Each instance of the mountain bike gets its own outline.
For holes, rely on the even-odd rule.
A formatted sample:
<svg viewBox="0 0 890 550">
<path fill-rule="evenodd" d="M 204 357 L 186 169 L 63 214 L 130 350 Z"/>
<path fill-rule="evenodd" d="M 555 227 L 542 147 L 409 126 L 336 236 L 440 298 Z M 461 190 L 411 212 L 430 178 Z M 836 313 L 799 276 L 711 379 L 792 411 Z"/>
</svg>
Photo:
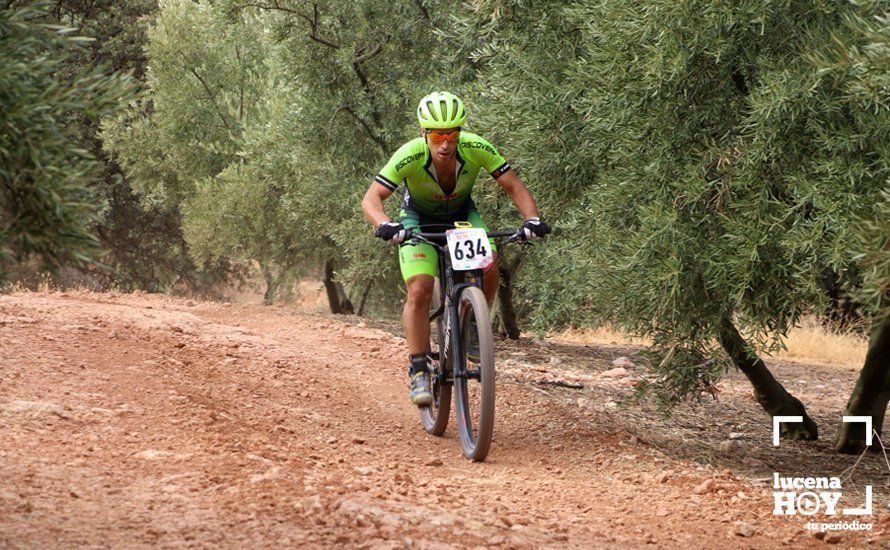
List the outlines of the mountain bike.
<svg viewBox="0 0 890 550">
<path fill-rule="evenodd" d="M 406 240 L 406 244 L 426 243 L 432 245 L 438 252 L 439 269 L 430 306 L 431 346 L 430 377 L 433 400 L 431 406 L 419 408 L 424 430 L 433 435 L 443 435 L 448 423 L 453 392 L 455 413 L 463 453 L 470 460 L 483 462 L 489 451 L 493 432 L 495 407 L 495 372 L 493 340 L 489 308 L 482 290 L 483 270 L 494 261 L 488 238 L 499 240 L 499 246 L 514 242 L 527 242 L 520 231 L 486 233 L 483 229 L 470 227 L 457 221 L 453 229 L 440 233 L 413 230 Z"/>
</svg>

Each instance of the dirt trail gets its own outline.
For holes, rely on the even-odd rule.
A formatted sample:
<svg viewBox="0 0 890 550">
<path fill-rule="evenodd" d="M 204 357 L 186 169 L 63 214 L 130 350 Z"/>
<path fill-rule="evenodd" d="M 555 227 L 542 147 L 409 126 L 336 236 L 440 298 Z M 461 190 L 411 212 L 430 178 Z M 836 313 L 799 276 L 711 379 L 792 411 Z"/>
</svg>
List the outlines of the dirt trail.
<svg viewBox="0 0 890 550">
<path fill-rule="evenodd" d="M 701 464 L 645 441 L 616 419 L 614 402 L 603 408 L 529 382 L 525 370 L 543 375 L 553 368 L 554 360 L 537 369 L 500 356 L 495 440 L 488 462 L 474 465 L 462 458 L 453 425 L 442 439 L 427 436 L 406 396 L 403 341 L 388 332 L 322 316 L 301 316 L 282 308 L 202 303 L 148 295 L 21 293 L 0 298 L 0 547 L 112 546 L 332 546 L 380 548 L 498 545 L 506 547 L 637 547 L 646 543 L 669 547 L 735 547 L 808 546 L 825 543 L 803 529 L 804 519 L 774 517 L 770 487 L 724 465 Z M 888 518 L 879 517 L 871 533 L 843 533 L 841 544 L 887 544 Z"/>
</svg>

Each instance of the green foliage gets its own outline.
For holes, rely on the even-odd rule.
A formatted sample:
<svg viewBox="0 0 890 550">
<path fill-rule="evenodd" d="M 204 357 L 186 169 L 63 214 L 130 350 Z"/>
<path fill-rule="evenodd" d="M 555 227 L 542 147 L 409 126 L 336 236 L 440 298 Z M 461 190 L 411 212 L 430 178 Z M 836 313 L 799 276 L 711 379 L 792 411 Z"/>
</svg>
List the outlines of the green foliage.
<svg viewBox="0 0 890 550">
<path fill-rule="evenodd" d="M 374 175 L 397 146 L 416 132 L 412 115 L 415 101 L 433 87 L 443 86 L 437 66 L 415 52 L 432 50 L 439 39 L 431 32 L 431 21 L 438 16 L 414 5 L 396 5 L 386 2 L 325 2 L 309 8 L 280 2 L 262 6 L 227 3 L 173 1 L 162 3 L 160 15 L 148 31 L 148 99 L 132 105 L 127 115 L 105 126 L 106 148 L 115 155 L 147 205 L 165 209 L 181 209 L 189 251 L 198 262 L 230 257 L 258 262 L 271 280 L 281 280 L 294 270 L 317 270 L 325 260 L 335 259 L 340 280 L 355 284 L 385 275 L 392 283 L 380 287 L 391 293 L 398 281 L 394 252 L 372 239 L 357 204 Z"/>
<path fill-rule="evenodd" d="M 196 266 L 189 257 L 182 233 L 178 208 L 159 205 L 144 205 L 119 166 L 102 149 L 99 124 L 93 120 L 80 118 L 70 123 L 84 149 L 90 150 L 103 165 L 102 177 L 92 183 L 91 190 L 100 204 L 99 217 L 94 226 L 105 254 L 101 260 L 109 269 L 90 272 L 106 287 L 163 291 L 171 289 L 174 284 L 194 292 L 226 275 L 225 266 L 219 264 Z M 148 60 L 145 55 L 146 29 L 145 19 L 158 8 L 156 0 L 101 0 L 88 2 L 57 0 L 51 3 L 48 21 L 78 28 L 78 32 L 94 39 L 72 53 L 60 69 L 59 73 L 68 74 L 100 67 L 107 71 L 129 71 L 142 87 Z"/>
<path fill-rule="evenodd" d="M 561 2 L 479 1 L 473 14 L 465 13 L 451 41 L 465 45 L 477 90 L 491 90 L 485 104 L 495 135 L 504 135 L 514 162 L 532 169 L 524 173 L 552 221 L 567 228 L 565 241 L 555 239 L 531 258 L 537 268 L 520 279 L 523 292 L 533 300 L 537 326 L 609 322 L 655 340 L 656 364 L 670 395 L 679 396 L 710 386 L 726 361 L 714 348 L 721 323 L 731 318 L 760 350 L 773 348 L 803 313 L 823 307 L 825 271 L 836 273 L 844 287 L 871 301 L 870 313 L 886 292 L 886 238 L 886 219 L 890 102 L 887 83 L 887 24 L 881 3 L 782 2 L 749 1 L 727 5 L 694 0 L 645 2 L 587 0 Z M 460 40 L 460 33 L 475 32 L 476 41 Z"/>
<path fill-rule="evenodd" d="M 890 123 L 890 43 L 885 4 L 754 0 L 725 4 L 697 0 L 636 2 L 625 0 L 478 0 L 471 3 L 394 3 L 381 0 L 249 3 L 169 0 L 148 32 L 148 96 L 105 129 L 105 140 L 147 206 L 181 213 L 190 253 L 197 262 L 219 262 L 228 257 L 259 262 L 270 285 L 334 259 L 339 280 L 360 289 L 367 280 L 380 281 L 380 299 L 392 301 L 398 282 L 395 253 L 372 239 L 357 206 L 372 177 L 396 147 L 415 134 L 414 101 L 434 88 L 460 92 L 471 116 L 467 127 L 494 142 L 529 185 L 547 219 L 564 229 L 562 236 L 523 254 L 526 266 L 517 280 L 520 306 L 537 329 L 608 322 L 653 340 L 653 358 L 667 402 L 711 388 L 728 362 L 717 343 L 722 330 L 736 326 L 758 352 L 775 348 L 803 314 L 825 307 L 827 286 L 843 288 L 873 320 L 887 315 Z M 497 184 L 483 179 L 477 187 L 476 200 L 490 227 L 512 227 L 520 220 Z"/>
<path fill-rule="evenodd" d="M 329 257 L 336 261 L 338 279 L 359 286 L 362 281 L 381 279 L 380 287 L 392 297 L 398 284 L 395 253 L 372 238 L 358 206 L 372 178 L 398 146 L 418 132 L 413 115 L 417 100 L 434 88 L 447 88 L 452 77 L 430 56 L 420 52 L 434 52 L 439 41 L 431 30 L 448 14 L 419 9 L 419 3 L 397 3 L 375 0 L 367 2 L 329 1 L 306 5 L 293 2 L 277 2 L 278 9 L 262 10 L 275 15 L 276 53 L 284 75 L 290 75 L 287 94 L 292 110 L 275 122 L 275 134 L 281 137 L 266 150 L 264 166 L 282 168 L 290 186 L 286 200 L 290 218 L 300 236 L 301 245 L 311 252 L 318 263 Z M 243 8 L 235 1 L 232 8 L 246 11 L 258 8 Z M 396 207 L 395 196 L 389 206 Z"/>
<path fill-rule="evenodd" d="M 132 92 L 131 78 L 116 73 L 106 74 L 100 69 L 77 71 L 67 75 L 63 70 L 72 54 L 86 43 L 88 39 L 72 36 L 73 29 L 45 25 L 47 3 L 37 2 L 18 7 L 0 7 L 0 172 L 0 277 L 15 263 L 32 255 L 39 257 L 44 268 L 52 268 L 64 263 L 82 265 L 100 256 L 99 242 L 90 229 L 97 218 L 96 200 L 88 185 L 98 177 L 100 165 L 92 154 L 78 145 L 75 120 L 97 121 L 100 117 L 112 115 Z"/>
</svg>

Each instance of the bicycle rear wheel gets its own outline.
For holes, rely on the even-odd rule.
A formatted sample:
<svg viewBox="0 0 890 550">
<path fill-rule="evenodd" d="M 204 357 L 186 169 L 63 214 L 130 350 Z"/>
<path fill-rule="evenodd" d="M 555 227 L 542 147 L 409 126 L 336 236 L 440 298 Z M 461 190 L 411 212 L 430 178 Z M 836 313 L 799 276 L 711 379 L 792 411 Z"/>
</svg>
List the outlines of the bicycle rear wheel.
<svg viewBox="0 0 890 550">
<path fill-rule="evenodd" d="M 454 378 L 456 415 L 462 448 L 466 457 L 474 461 L 483 461 L 489 452 L 493 431 L 495 407 L 495 373 L 493 341 L 489 309 L 483 293 L 478 287 L 467 287 L 460 293 L 459 308 L 459 321 L 462 347 L 460 360 L 466 367 L 466 375 Z M 477 353 L 469 354 L 471 347 Z"/>
<path fill-rule="evenodd" d="M 452 383 L 448 378 L 450 374 L 446 368 L 447 362 L 443 355 L 444 347 L 444 317 L 446 313 L 444 312 L 430 321 L 430 348 L 433 353 L 433 359 L 430 375 L 431 387 L 433 395 L 433 402 L 431 406 L 419 408 L 424 430 L 433 435 L 440 436 L 445 432 L 449 419 L 452 390 Z M 438 278 L 436 278 L 430 308 L 431 316 L 440 306 L 442 301 Z"/>
</svg>

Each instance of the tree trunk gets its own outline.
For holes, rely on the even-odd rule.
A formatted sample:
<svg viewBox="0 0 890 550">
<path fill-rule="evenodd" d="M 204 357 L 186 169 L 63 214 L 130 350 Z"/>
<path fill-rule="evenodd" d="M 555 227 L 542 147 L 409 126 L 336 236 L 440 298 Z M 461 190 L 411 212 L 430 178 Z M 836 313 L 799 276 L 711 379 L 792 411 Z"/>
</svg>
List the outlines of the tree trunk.
<svg viewBox="0 0 890 550">
<path fill-rule="evenodd" d="M 499 306 L 499 316 L 505 333 L 508 338 L 514 340 L 518 340 L 521 333 L 517 323 L 517 318 L 513 302 L 513 273 L 518 265 L 518 261 L 510 262 L 504 261 L 499 265 L 500 283 L 497 290 L 497 295 Z"/>
<path fill-rule="evenodd" d="M 872 429 L 880 435 L 890 396 L 890 318 L 885 318 L 874 323 L 864 364 L 847 404 L 844 414 L 854 416 L 872 416 Z M 860 453 L 865 447 L 865 425 L 861 423 L 841 423 L 835 447 L 839 453 Z"/>
<path fill-rule="evenodd" d="M 327 259 L 324 263 L 324 277 L 323 281 L 331 313 L 336 314 L 341 314 L 342 312 L 340 296 L 336 283 L 334 281 L 334 275 L 333 260 Z"/>
<path fill-rule="evenodd" d="M 263 299 L 264 305 L 271 305 L 274 301 L 278 286 L 280 281 L 274 276 L 271 269 L 266 265 L 261 265 L 261 271 L 266 284 L 266 288 Z"/>
<path fill-rule="evenodd" d="M 335 281 L 335 285 L 338 293 L 340 304 L 340 314 L 354 314 L 354 307 L 347 295 L 345 289 L 341 283 Z"/>
<path fill-rule="evenodd" d="M 787 439 L 806 440 L 815 440 L 818 436 L 817 424 L 807 415 L 804 405 L 787 391 L 773 376 L 764 363 L 757 355 L 753 348 L 745 341 L 728 316 L 721 320 L 718 337 L 721 345 L 733 362 L 746 376 L 753 386 L 757 401 L 770 416 L 803 416 L 803 423 L 783 423 L 780 428 L 781 436 Z"/>
<path fill-rule="evenodd" d="M 368 281 L 362 294 L 357 315 L 362 316 L 364 311 L 365 305 L 371 289 L 373 281 L 373 279 Z"/>
</svg>

